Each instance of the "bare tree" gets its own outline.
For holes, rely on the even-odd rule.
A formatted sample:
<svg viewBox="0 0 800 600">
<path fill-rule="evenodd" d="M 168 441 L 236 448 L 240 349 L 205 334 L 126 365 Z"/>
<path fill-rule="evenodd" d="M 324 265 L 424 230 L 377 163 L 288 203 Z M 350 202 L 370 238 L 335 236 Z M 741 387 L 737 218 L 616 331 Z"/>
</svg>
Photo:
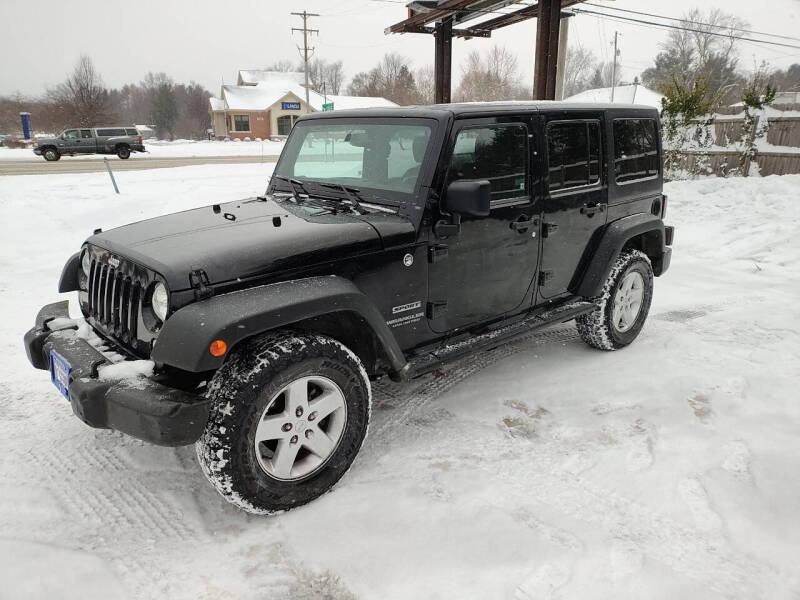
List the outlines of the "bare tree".
<svg viewBox="0 0 800 600">
<path fill-rule="evenodd" d="M 568 47 L 565 60 L 564 79 L 563 89 L 565 98 L 589 89 L 592 77 L 597 60 L 591 49 L 585 48 L 581 44 Z"/>
<path fill-rule="evenodd" d="M 728 86 L 730 88 L 742 79 L 737 74 L 738 59 L 736 51 L 738 42 L 742 35 L 740 30 L 748 24 L 737 17 L 715 8 L 705 12 L 700 9 L 695 9 L 685 14 L 677 23 L 690 30 L 671 30 L 665 42 L 661 44 L 661 51 L 656 57 L 654 66 L 647 69 L 642 73 L 642 80 L 645 85 L 657 89 L 670 85 L 673 77 L 686 77 L 689 84 L 697 80 L 708 81 L 709 94 Z"/>
<path fill-rule="evenodd" d="M 386 53 L 379 64 L 368 72 L 362 72 L 355 75 L 348 88 L 350 94 L 360 96 L 375 96 L 384 97 L 402 105 L 416 104 L 420 102 L 420 95 L 408 59 L 396 53 Z"/>
<path fill-rule="evenodd" d="M 293 62 L 289 60 L 279 60 L 264 68 L 268 71 L 291 72 L 297 70 Z M 302 66 L 299 70 L 302 71 Z"/>
<path fill-rule="evenodd" d="M 462 77 L 455 96 L 458 101 L 486 101 L 516 99 L 528 95 L 523 89 L 517 73 L 517 58 L 504 47 L 494 45 L 484 60 L 478 51 L 472 51 L 467 57 L 466 62 L 462 69 Z"/>
<path fill-rule="evenodd" d="M 420 102 L 427 104 L 431 104 L 435 102 L 435 73 L 432 65 L 428 65 L 421 67 L 415 71 L 415 77 L 417 88 L 420 98 Z"/>
<path fill-rule="evenodd" d="M 322 59 L 313 59 L 309 65 L 309 75 L 311 83 L 313 89 L 319 93 L 324 92 L 335 95 L 340 93 L 344 78 L 343 61 L 337 61 L 329 62 Z"/>
<path fill-rule="evenodd" d="M 49 99 L 54 108 L 60 115 L 62 122 L 62 126 L 91 126 L 101 124 L 108 118 L 109 106 L 109 94 L 103 83 L 102 79 L 88 56 L 82 55 L 78 61 L 71 75 L 63 82 L 48 92 Z"/>
</svg>

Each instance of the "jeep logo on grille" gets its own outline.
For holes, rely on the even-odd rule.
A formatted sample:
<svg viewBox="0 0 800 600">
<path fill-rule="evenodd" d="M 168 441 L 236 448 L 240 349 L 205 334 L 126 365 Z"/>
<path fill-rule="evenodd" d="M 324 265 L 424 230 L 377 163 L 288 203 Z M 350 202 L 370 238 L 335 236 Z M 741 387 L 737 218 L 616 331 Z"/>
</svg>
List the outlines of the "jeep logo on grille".
<svg viewBox="0 0 800 600">
<path fill-rule="evenodd" d="M 118 258 L 112 256 L 108 258 L 108 264 L 113 267 L 115 268 L 119 267 L 120 261 Z"/>
</svg>

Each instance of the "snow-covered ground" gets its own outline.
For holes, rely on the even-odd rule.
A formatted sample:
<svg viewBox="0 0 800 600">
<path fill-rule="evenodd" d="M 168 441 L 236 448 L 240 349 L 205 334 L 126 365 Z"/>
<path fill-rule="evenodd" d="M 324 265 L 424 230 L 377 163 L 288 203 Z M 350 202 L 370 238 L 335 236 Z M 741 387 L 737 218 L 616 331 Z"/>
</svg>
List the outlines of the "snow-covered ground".
<svg viewBox="0 0 800 600">
<path fill-rule="evenodd" d="M 650 318 L 637 342 L 621 352 L 605 353 L 586 348 L 569 324 L 467 359 L 404 386 L 379 382 L 370 436 L 353 468 L 331 493 L 303 508 L 272 518 L 248 516 L 223 501 L 203 478 L 191 448 L 156 448 L 112 432 L 91 430 L 77 420 L 44 373 L 31 369 L 20 342 L 40 305 L 58 299 L 55 287 L 62 263 L 95 227 L 109 227 L 143 217 L 262 192 L 271 165 L 252 164 L 118 172 L 122 196 L 113 195 L 104 173 L 0 178 L 0 316 L 0 598 L 250 599 L 255 598 L 506 599 L 591 598 L 786 599 L 800 597 L 797 563 L 800 558 L 800 332 L 797 304 L 800 293 L 800 176 L 697 181 L 668 184 L 668 221 L 677 226 L 672 268 L 657 284 Z"/>
<path fill-rule="evenodd" d="M 177 140 L 172 142 L 155 140 L 144 140 L 147 153 L 132 153 L 130 160 L 145 157 L 165 158 L 180 157 L 237 156 L 274 156 L 279 155 L 283 147 L 283 142 L 265 140 L 261 141 L 203 141 Z M 43 160 L 35 155 L 31 149 L 13 148 L 0 147 L 0 161 L 7 160 L 30 160 L 34 159 Z M 62 160 L 96 159 L 99 155 L 78 155 L 63 157 Z"/>
</svg>

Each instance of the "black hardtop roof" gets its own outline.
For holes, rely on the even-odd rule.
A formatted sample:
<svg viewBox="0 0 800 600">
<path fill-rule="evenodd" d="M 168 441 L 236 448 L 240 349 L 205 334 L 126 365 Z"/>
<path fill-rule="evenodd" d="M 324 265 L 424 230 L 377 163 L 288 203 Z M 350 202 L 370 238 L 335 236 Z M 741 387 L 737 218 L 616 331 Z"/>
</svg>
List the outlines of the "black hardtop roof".
<svg viewBox="0 0 800 600">
<path fill-rule="evenodd" d="M 503 101 L 499 102 L 477 102 L 408 106 L 347 109 L 324 112 L 316 112 L 301 116 L 302 120 L 311 119 L 345 117 L 382 117 L 431 118 L 442 119 L 450 116 L 454 117 L 526 112 L 557 112 L 612 111 L 616 114 L 626 112 L 635 115 L 657 116 L 659 111 L 655 107 L 644 105 L 616 103 L 583 103 L 556 101 Z"/>
</svg>

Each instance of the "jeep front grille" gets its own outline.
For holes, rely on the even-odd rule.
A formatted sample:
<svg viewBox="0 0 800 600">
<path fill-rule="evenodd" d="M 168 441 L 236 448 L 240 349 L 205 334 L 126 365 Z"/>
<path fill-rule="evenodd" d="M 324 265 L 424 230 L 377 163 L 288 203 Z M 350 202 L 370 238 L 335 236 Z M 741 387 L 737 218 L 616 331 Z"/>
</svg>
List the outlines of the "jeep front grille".
<svg viewBox="0 0 800 600">
<path fill-rule="evenodd" d="M 109 333 L 119 338 L 122 342 L 129 344 L 136 340 L 139 321 L 139 315 L 142 296 L 142 287 L 140 283 L 119 270 L 107 264 L 102 264 L 96 260 L 92 260 L 89 276 L 88 295 L 88 314 Z"/>
</svg>

